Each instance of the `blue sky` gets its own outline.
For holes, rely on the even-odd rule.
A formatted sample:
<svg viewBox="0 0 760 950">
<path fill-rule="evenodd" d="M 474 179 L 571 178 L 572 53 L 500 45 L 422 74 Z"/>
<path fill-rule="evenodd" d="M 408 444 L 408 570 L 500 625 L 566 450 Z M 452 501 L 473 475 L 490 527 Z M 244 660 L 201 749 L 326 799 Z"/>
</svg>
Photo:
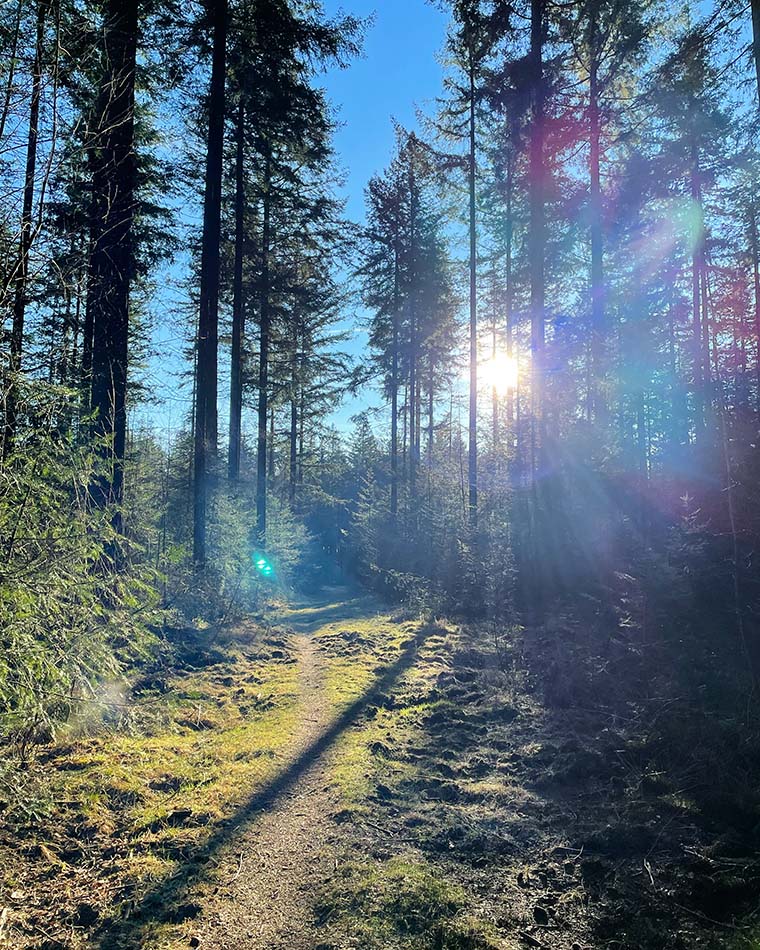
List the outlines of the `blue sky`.
<svg viewBox="0 0 760 950">
<path fill-rule="evenodd" d="M 363 190 L 369 178 L 388 164 L 393 146 L 392 118 L 409 128 L 416 127 L 416 107 L 424 108 L 441 93 L 442 70 L 435 58 L 443 46 L 448 16 L 424 0 L 325 0 L 326 13 L 333 16 L 340 11 L 362 17 L 375 16 L 367 32 L 364 57 L 354 61 L 347 70 L 331 70 L 325 78 L 324 85 L 344 124 L 336 136 L 336 149 L 348 174 L 346 189 L 348 216 L 357 221 L 363 218 Z"/>
<path fill-rule="evenodd" d="M 354 221 L 364 221 L 364 190 L 370 178 L 389 164 L 394 146 L 393 119 L 408 129 L 417 128 L 417 110 L 430 112 L 433 100 L 442 93 L 442 70 L 436 56 L 443 46 L 449 16 L 425 0 L 324 0 L 328 17 L 342 12 L 373 20 L 367 31 L 363 55 L 344 70 L 332 69 L 325 75 L 323 84 L 342 124 L 336 135 L 335 148 L 346 175 L 344 189 L 347 216 Z M 350 417 L 365 408 L 382 404 L 380 393 L 364 391 L 359 397 L 347 397 L 330 419 L 341 428 L 349 425 Z M 346 349 L 358 357 L 366 348 L 366 314 L 348 316 L 346 323 L 352 329 L 352 338 Z"/>
</svg>

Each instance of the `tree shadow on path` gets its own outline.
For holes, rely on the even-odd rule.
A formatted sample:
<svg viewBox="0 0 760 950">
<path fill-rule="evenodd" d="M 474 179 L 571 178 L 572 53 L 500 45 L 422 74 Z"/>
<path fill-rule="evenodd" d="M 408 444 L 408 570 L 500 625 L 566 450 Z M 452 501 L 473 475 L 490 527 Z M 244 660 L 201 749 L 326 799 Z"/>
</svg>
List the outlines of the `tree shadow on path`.
<svg viewBox="0 0 760 950">
<path fill-rule="evenodd" d="M 303 604 L 296 604 L 284 611 L 280 618 L 275 615 L 275 620 L 292 627 L 298 632 L 309 632 L 325 625 L 338 622 L 347 622 L 361 617 L 365 617 L 375 609 L 378 613 L 382 612 L 383 606 L 381 602 L 372 600 L 364 593 L 345 599 L 329 599 L 323 602 L 309 601 Z"/>
<path fill-rule="evenodd" d="M 298 781 L 334 744 L 344 731 L 356 722 L 368 706 L 389 690 L 416 661 L 418 648 L 422 646 L 429 633 L 423 629 L 404 644 L 398 658 L 382 672 L 371 686 L 336 718 L 319 737 L 277 775 L 256 792 L 227 820 L 216 828 L 207 839 L 188 855 L 182 867 L 169 877 L 158 882 L 138 899 L 130 916 L 104 926 L 93 939 L 93 945 L 101 950 L 123 950 L 141 947 L 154 926 L 181 922 L 188 915 L 183 912 L 182 903 L 187 897 L 187 890 L 203 878 L 205 864 L 229 842 L 246 825 L 270 810 Z"/>
</svg>

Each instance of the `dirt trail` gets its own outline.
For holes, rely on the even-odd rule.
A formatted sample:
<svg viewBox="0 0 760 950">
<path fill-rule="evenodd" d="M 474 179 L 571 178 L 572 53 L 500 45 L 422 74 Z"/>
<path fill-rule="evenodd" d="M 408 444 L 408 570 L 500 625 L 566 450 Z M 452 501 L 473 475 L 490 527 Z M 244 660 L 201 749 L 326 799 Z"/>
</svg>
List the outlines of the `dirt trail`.
<svg viewBox="0 0 760 950">
<path fill-rule="evenodd" d="M 328 816 L 337 809 L 328 786 L 329 749 L 301 773 L 296 782 L 264 809 L 259 818 L 245 828 L 228 844 L 220 858 L 216 889 L 202 900 L 203 915 L 184 929 L 182 946 L 193 945 L 240 950 L 307 950 L 319 942 L 312 928 L 309 896 L 331 871 L 332 865 L 326 841 L 330 829 Z M 297 761 L 318 739 L 329 723 L 331 708 L 325 698 L 320 657 L 312 634 L 322 621 L 309 619 L 320 614 L 320 605 L 299 605 L 282 614 L 281 620 L 295 628 L 302 714 L 286 763 Z"/>
</svg>

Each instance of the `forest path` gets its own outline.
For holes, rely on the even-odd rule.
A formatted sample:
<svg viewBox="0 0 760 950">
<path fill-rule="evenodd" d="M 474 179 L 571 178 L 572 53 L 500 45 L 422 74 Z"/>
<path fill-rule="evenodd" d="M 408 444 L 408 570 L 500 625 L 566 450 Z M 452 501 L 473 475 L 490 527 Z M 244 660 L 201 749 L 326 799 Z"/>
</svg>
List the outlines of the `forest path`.
<svg viewBox="0 0 760 950">
<path fill-rule="evenodd" d="M 329 773 L 334 751 L 332 742 L 323 742 L 335 717 L 335 708 L 326 695 L 324 662 L 317 645 L 316 635 L 325 628 L 358 617 L 368 621 L 376 610 L 376 602 L 368 596 L 346 597 L 346 591 L 334 590 L 328 599 L 298 601 L 276 612 L 272 619 L 294 631 L 293 648 L 298 666 L 299 708 L 298 727 L 284 755 L 283 773 L 296 772 L 293 782 L 262 801 L 259 816 L 240 830 L 221 852 L 213 886 L 202 886 L 196 898 L 203 909 L 198 919 L 180 926 L 180 941 L 169 946 L 193 946 L 252 950 L 307 950 L 320 942 L 314 928 L 311 906 L 314 893 L 336 868 L 327 841 L 334 828 L 328 817 L 340 807 Z"/>
</svg>

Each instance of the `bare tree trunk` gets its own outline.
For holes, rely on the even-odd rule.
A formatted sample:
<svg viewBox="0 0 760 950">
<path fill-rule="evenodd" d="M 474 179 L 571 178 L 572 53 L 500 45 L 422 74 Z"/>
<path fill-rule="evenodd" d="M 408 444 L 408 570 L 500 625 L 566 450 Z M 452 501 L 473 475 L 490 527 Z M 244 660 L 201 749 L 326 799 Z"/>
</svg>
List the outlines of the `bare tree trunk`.
<svg viewBox="0 0 760 950">
<path fill-rule="evenodd" d="M 266 540 L 267 508 L 267 429 L 268 407 L 268 372 L 271 316 L 270 314 L 269 263 L 271 216 L 271 156 L 268 150 L 265 159 L 263 194 L 263 212 L 260 305 L 260 346 L 258 383 L 259 389 L 257 445 L 256 530 L 258 542 L 263 545 Z"/>
<path fill-rule="evenodd" d="M 428 465 L 428 479 L 432 471 L 433 463 L 434 437 L 434 365 L 431 353 L 430 360 L 428 386 L 428 443 L 427 447 Z"/>
<path fill-rule="evenodd" d="M 194 449 L 194 562 L 202 570 L 206 562 L 206 517 L 209 471 L 209 460 L 216 457 L 217 447 L 218 302 L 219 298 L 222 170 L 223 164 L 227 22 L 228 17 L 227 0 L 215 0 L 213 7 L 213 47 L 209 102 L 209 112 L 200 288 L 200 314 L 198 323 Z"/>
<path fill-rule="evenodd" d="M 593 413 L 600 418 L 605 416 L 601 386 L 604 374 L 603 359 L 606 332 L 605 321 L 605 303 L 603 255 L 602 202 L 600 174 L 600 121 L 598 72 L 599 64 L 599 33 L 596 18 L 596 5 L 592 2 L 590 6 L 589 33 L 590 67 L 589 71 L 590 179 L 591 291 L 592 355 L 591 390 L 591 405 Z"/>
<path fill-rule="evenodd" d="M 289 481 L 288 488 L 291 507 L 296 504 L 296 489 L 298 470 L 298 406 L 295 390 L 290 398 L 290 448 L 289 471 Z M 295 389 L 296 383 L 294 377 L 292 384 Z"/>
<path fill-rule="evenodd" d="M 514 358 L 513 347 L 513 264 L 512 260 L 513 250 L 513 238 L 514 230 L 512 217 L 514 162 L 511 146 L 507 160 L 506 229 L 505 267 L 505 319 L 506 347 L 507 355 L 510 360 Z M 507 414 L 508 438 L 511 444 L 513 436 L 516 394 L 510 389 L 507 394 Z M 506 455 L 508 466 L 510 452 Z"/>
<path fill-rule="evenodd" d="M 80 368 L 80 383 L 82 398 L 82 407 L 85 412 L 89 412 L 90 407 L 92 380 L 92 358 L 94 315 L 94 289 L 92 275 L 88 267 L 85 276 L 85 297 L 84 320 L 82 331 L 82 352 Z M 92 256 L 98 233 L 101 210 L 98 205 L 98 197 L 92 188 L 89 201 L 89 227 L 87 255 L 89 260 Z M 87 160 L 90 182 L 94 181 L 97 168 L 96 153 L 94 145 L 88 149 Z M 96 129 L 99 121 L 97 114 L 94 118 L 96 128 L 89 130 L 89 138 L 94 144 L 97 133 Z"/>
<path fill-rule="evenodd" d="M 241 91 L 238 108 L 235 176 L 236 180 L 235 203 L 235 241 L 233 275 L 233 296 L 229 431 L 228 477 L 232 482 L 240 478 L 243 380 L 242 368 L 243 354 L 243 340 L 245 325 L 245 313 L 243 289 L 243 275 L 245 244 L 245 208 L 244 153 L 245 115 L 244 99 Z"/>
<path fill-rule="evenodd" d="M 760 0 L 751 0 L 751 8 L 753 35 L 752 47 L 756 73 L 756 79 L 758 95 L 758 104 L 760 104 Z"/>
<path fill-rule="evenodd" d="M 469 270 L 469 397 L 468 458 L 468 519 L 470 527 L 474 529 L 477 525 L 478 509 L 478 465 L 477 442 L 478 376 L 477 279 L 476 195 L 476 129 L 475 106 L 475 70 L 471 48 L 468 65 L 469 81 L 469 151 L 468 160 L 469 212 L 469 247 L 470 253 Z"/>
<path fill-rule="evenodd" d="M 696 441 L 700 441 L 704 431 L 704 386 L 706 369 L 703 362 L 702 319 L 701 321 L 701 278 L 704 261 L 704 240 L 702 216 L 699 158 L 697 145 L 693 142 L 691 150 L 692 163 L 691 176 L 691 193 L 694 209 L 698 211 L 697 233 L 694 238 L 694 249 L 692 253 L 692 327 L 695 429 Z"/>
<path fill-rule="evenodd" d="M 24 0 L 19 0 L 17 7 L 13 37 L 8 55 L 8 76 L 6 82 L 2 111 L 0 113 L 0 143 L 3 139 L 11 104 L 15 74 L 17 56 L 18 44 Z"/>
<path fill-rule="evenodd" d="M 544 492 L 537 473 L 544 468 L 546 456 L 546 432 L 544 394 L 545 304 L 545 177 L 544 151 L 545 95 L 543 69 L 544 18 L 545 0 L 531 0 L 531 30 L 530 53 L 532 81 L 532 93 L 529 162 L 529 228 L 528 241 L 530 289 L 531 334 L 530 437 L 530 473 L 531 501 L 529 508 L 530 557 L 532 564 L 532 587 L 530 603 L 535 622 L 540 623 L 544 615 L 546 591 L 546 549 L 548 545 L 542 501 Z"/>
<path fill-rule="evenodd" d="M 493 461 L 492 466 L 494 474 L 498 473 L 499 431 L 499 393 L 495 383 L 492 388 L 492 453 Z M 496 297 L 496 273 L 494 269 L 492 277 L 493 295 L 492 318 L 492 359 L 495 363 L 497 357 L 498 347 Z"/>
<path fill-rule="evenodd" d="M 268 478 L 271 482 L 275 476 L 275 411 L 273 406 L 270 406 L 269 415 L 269 428 L 268 451 Z"/>
<path fill-rule="evenodd" d="M 138 18 L 138 0 L 109 0 L 105 13 L 105 39 L 107 70 L 101 90 L 101 100 L 106 105 L 99 111 L 93 191 L 98 212 L 97 230 L 90 260 L 93 323 L 92 384 L 91 406 L 95 414 L 95 432 L 111 441 L 105 450 L 110 456 L 109 472 L 94 483 L 91 493 L 96 504 L 104 505 L 112 500 L 118 507 L 122 502 L 126 443 L 126 406 L 129 336 L 129 308 L 133 261 L 132 231 L 136 182 L 136 167 L 134 135 L 135 84 Z M 121 529 L 121 514 L 116 512 L 116 527 Z"/>
<path fill-rule="evenodd" d="M 399 370 L 399 251 L 397 234 L 394 251 L 394 303 L 392 333 L 391 401 L 391 478 L 390 511 L 394 522 L 397 515 L 398 507 L 398 406 Z"/>
<path fill-rule="evenodd" d="M 304 436 L 305 422 L 305 405 L 306 399 L 305 390 L 302 384 L 300 391 L 298 421 L 298 484 L 302 486 L 304 479 L 304 450 L 305 440 Z"/>
<path fill-rule="evenodd" d="M 408 384 L 404 385 L 404 400 L 402 408 L 403 427 L 402 428 L 402 470 L 405 480 L 407 473 L 407 448 L 408 426 L 408 411 L 409 407 L 408 388 Z"/>
<path fill-rule="evenodd" d="M 409 391 L 411 402 L 409 413 L 409 492 L 411 499 L 415 499 L 418 462 L 418 398 L 418 376 L 417 372 L 418 356 L 417 293 L 417 221 L 415 159 L 416 142 L 409 138 L 409 185 L 410 207 L 409 229 L 410 263 L 409 315 L 410 321 L 409 362 Z"/>
<path fill-rule="evenodd" d="M 290 386 L 290 408 L 289 451 L 289 500 L 292 508 L 294 506 L 296 499 L 298 452 L 298 411 L 299 381 L 298 366 L 299 353 L 298 349 L 301 336 L 300 327 L 300 320 L 296 317 L 293 321 L 293 331 L 291 343 L 290 371 L 291 375 Z"/>
<path fill-rule="evenodd" d="M 531 0 L 531 55 L 533 84 L 531 133 L 530 138 L 530 182 L 529 205 L 530 217 L 529 240 L 530 272 L 531 336 L 532 365 L 531 370 L 531 421 L 530 425 L 531 483 L 535 486 L 539 452 L 544 453 L 545 430 L 543 389 L 544 385 L 543 372 L 545 333 L 545 293 L 544 270 L 545 243 L 544 148 L 545 95 L 543 71 L 544 0 Z"/>
<path fill-rule="evenodd" d="M 19 375 L 21 371 L 24 342 L 24 329 L 29 273 L 29 260 L 33 239 L 33 210 L 39 129 L 39 117 L 42 79 L 45 21 L 50 0 L 38 0 L 37 10 L 35 54 L 32 66 L 32 89 L 29 118 L 26 161 L 18 260 L 15 269 L 15 278 L 9 371 L 9 382 L 6 395 L 5 416 L 5 429 L 3 443 L 3 458 L 12 451 L 17 423 Z"/>
<path fill-rule="evenodd" d="M 758 415 L 760 416 L 760 250 L 758 237 L 757 209 L 753 200 L 750 209 L 750 240 L 752 260 L 754 300 L 754 322 L 756 353 L 756 380 L 757 384 L 756 403 Z"/>
<path fill-rule="evenodd" d="M 708 305 L 709 299 L 706 253 L 703 242 L 701 276 L 702 316 L 702 360 L 704 368 L 704 397 L 705 419 L 709 434 L 713 433 L 715 422 L 713 400 L 713 373 L 711 369 L 710 315 Z M 715 368 L 715 375 L 717 379 L 717 364 L 718 350 L 717 342 L 713 347 L 713 352 L 716 363 Z"/>
</svg>

